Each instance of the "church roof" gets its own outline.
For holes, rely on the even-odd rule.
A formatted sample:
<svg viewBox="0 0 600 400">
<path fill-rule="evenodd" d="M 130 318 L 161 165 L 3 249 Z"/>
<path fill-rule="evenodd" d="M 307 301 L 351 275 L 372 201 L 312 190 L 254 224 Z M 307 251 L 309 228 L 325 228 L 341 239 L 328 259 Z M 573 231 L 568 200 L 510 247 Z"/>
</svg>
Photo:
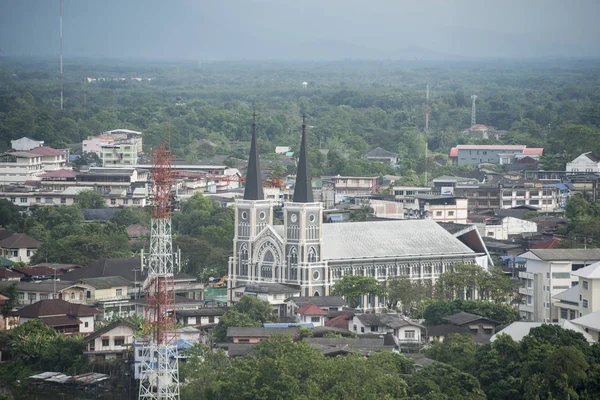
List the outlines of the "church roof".
<svg viewBox="0 0 600 400">
<path fill-rule="evenodd" d="M 264 196 L 262 184 L 262 178 L 256 140 L 256 116 L 254 113 L 252 127 L 252 136 L 248 167 L 243 200 L 264 200 Z"/>
<path fill-rule="evenodd" d="M 293 202 L 300 203 L 310 203 L 314 202 L 313 197 L 311 176 L 310 171 L 310 167 L 307 159 L 306 140 L 306 129 L 305 116 L 303 116 L 302 133 L 301 146 L 298 164 L 298 168 L 294 191 L 293 198 Z"/>
<path fill-rule="evenodd" d="M 376 221 L 323 224 L 323 260 L 336 260 L 414 256 L 449 255 L 475 254 L 472 250 L 432 220 L 399 220 L 395 221 Z"/>
</svg>

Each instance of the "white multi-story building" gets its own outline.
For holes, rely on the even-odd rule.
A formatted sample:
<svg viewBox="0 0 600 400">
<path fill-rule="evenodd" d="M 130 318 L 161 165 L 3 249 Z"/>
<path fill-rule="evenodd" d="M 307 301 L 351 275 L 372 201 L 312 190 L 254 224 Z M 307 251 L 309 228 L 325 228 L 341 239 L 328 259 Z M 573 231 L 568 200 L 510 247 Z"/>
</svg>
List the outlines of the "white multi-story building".
<svg viewBox="0 0 600 400">
<path fill-rule="evenodd" d="M 580 155 L 572 161 L 566 164 L 566 172 L 577 173 L 600 173 L 600 158 L 591 152 L 587 152 Z"/>
<path fill-rule="evenodd" d="M 44 173 L 42 156 L 33 153 L 17 151 L 19 152 L 10 152 L 0 155 L 0 183 L 23 183 L 27 181 L 37 181 L 41 179 L 41 175 Z"/>
<path fill-rule="evenodd" d="M 542 212 L 554 212 L 560 209 L 561 197 L 558 189 L 554 187 L 550 188 L 529 188 L 524 187 L 520 188 L 502 188 L 501 193 L 501 199 L 500 208 L 505 209 L 525 205 L 536 207 Z"/>
<path fill-rule="evenodd" d="M 530 221 L 512 217 L 506 217 L 502 218 L 494 217 L 490 217 L 483 222 L 485 223 L 479 223 L 475 224 L 480 232 L 481 236 L 493 238 L 499 240 L 505 240 L 514 235 L 520 235 L 523 233 L 534 233 L 538 231 L 537 223 Z"/>
<path fill-rule="evenodd" d="M 49 147 L 35 147 L 27 152 L 41 156 L 42 160 L 42 164 L 44 171 L 48 172 L 62 169 L 66 167 L 68 163 L 68 152 L 59 150 Z"/>
<path fill-rule="evenodd" d="M 532 249 L 518 257 L 526 259 L 526 272 L 519 272 L 519 277 L 525 282 L 524 287 L 519 289 L 519 293 L 524 296 L 524 302 L 518 307 L 522 319 L 535 322 L 558 322 L 561 308 L 558 304 L 562 297 L 555 297 L 578 283 L 580 278 L 575 271 L 581 270 L 585 272 L 585 267 L 600 260 L 600 249 Z"/>
<path fill-rule="evenodd" d="M 137 165 L 138 155 L 140 153 L 139 144 L 133 139 L 129 139 L 116 142 L 113 144 L 105 145 L 101 147 L 101 158 L 103 167 L 126 166 L 132 166 Z"/>
</svg>

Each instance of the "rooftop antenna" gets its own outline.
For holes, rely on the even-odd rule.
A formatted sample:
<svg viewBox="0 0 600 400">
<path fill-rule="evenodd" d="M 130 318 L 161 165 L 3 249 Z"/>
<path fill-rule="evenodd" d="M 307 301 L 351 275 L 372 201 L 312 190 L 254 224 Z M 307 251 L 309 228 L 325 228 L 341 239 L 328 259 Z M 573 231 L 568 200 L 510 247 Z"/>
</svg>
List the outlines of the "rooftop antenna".
<svg viewBox="0 0 600 400">
<path fill-rule="evenodd" d="M 63 4 L 62 0 L 60 0 L 60 109 L 63 110 L 63 40 L 62 25 L 63 9 L 62 4 Z"/>
<path fill-rule="evenodd" d="M 426 97 L 425 118 L 425 133 L 424 131 L 425 137 L 425 185 L 427 185 L 428 179 L 428 131 L 429 111 L 430 113 L 429 106 L 429 71 L 427 71 Z"/>
<path fill-rule="evenodd" d="M 471 121 L 471 128 L 476 125 L 476 103 L 477 95 L 472 95 L 471 98 L 472 102 Z"/>
</svg>

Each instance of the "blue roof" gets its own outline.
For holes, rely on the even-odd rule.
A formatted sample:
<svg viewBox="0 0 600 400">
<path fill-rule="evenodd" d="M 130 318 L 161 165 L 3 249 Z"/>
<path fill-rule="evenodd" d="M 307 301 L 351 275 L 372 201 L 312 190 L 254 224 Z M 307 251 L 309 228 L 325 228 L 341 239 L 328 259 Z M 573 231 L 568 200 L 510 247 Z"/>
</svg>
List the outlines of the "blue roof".
<svg viewBox="0 0 600 400">
<path fill-rule="evenodd" d="M 334 215 L 333 215 L 329 217 L 329 220 L 332 222 L 342 222 L 343 220 L 342 216 Z"/>
<path fill-rule="evenodd" d="M 265 328 L 279 328 L 298 327 L 312 328 L 315 326 L 311 323 L 266 323 L 262 325 Z"/>
<path fill-rule="evenodd" d="M 499 258 L 502 263 L 510 262 L 521 263 L 526 263 L 527 260 L 525 258 L 514 256 L 501 256 Z"/>
<path fill-rule="evenodd" d="M 554 184 L 543 184 L 542 187 L 555 187 L 562 191 L 571 190 L 575 187 L 571 184 L 569 183 L 556 183 Z"/>
<path fill-rule="evenodd" d="M 177 341 L 176 346 L 178 350 L 184 349 L 188 349 L 194 346 L 193 345 L 193 344 L 185 340 L 181 339 Z"/>
</svg>

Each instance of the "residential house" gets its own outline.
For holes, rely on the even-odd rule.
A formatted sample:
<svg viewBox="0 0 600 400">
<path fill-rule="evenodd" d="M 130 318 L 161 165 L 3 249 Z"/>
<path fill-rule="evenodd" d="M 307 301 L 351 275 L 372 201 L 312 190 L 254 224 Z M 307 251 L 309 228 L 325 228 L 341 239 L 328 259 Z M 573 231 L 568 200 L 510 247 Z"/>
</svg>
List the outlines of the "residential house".
<svg viewBox="0 0 600 400">
<path fill-rule="evenodd" d="M 251 295 L 263 300 L 268 301 L 273 307 L 278 316 L 287 316 L 286 298 L 301 296 L 300 295 L 300 289 L 287 285 L 277 283 L 261 282 L 255 283 L 247 284 L 233 288 L 233 301 L 236 302 L 244 295 Z M 289 316 L 293 316 L 295 314 L 289 314 Z"/>
<path fill-rule="evenodd" d="M 600 249 L 531 249 L 518 257 L 526 259 L 526 272 L 519 272 L 519 276 L 525 284 L 518 292 L 524 296 L 524 303 L 519 305 L 519 311 L 522 318 L 527 321 L 536 322 L 559 322 L 559 309 L 556 305 L 560 300 L 553 297 L 579 283 L 580 279 L 574 272 L 600 261 Z M 568 307 L 560 307 L 565 309 Z"/>
<path fill-rule="evenodd" d="M 420 344 L 426 336 L 425 327 L 416 322 L 397 314 L 356 314 L 351 322 L 351 331 L 357 334 L 385 334 L 390 333 L 398 339 L 399 343 L 405 345 Z"/>
<path fill-rule="evenodd" d="M 0 281 L 2 282 L 9 281 L 15 283 L 15 282 L 19 282 L 23 276 L 23 275 L 8 268 L 0 267 Z"/>
<path fill-rule="evenodd" d="M 36 251 L 41 247 L 42 243 L 24 234 L 14 233 L 9 236 L 1 240 L 0 241 L 0 255 L 14 262 L 20 262 L 29 263 Z"/>
<path fill-rule="evenodd" d="M 128 258 L 114 258 L 102 260 L 67 273 L 62 276 L 61 280 L 76 282 L 84 279 L 106 277 L 114 277 L 119 276 L 133 283 L 130 291 L 128 288 L 128 295 L 139 296 L 143 295 L 142 285 L 147 278 L 147 270 L 142 268 L 141 257 L 130 257 Z M 175 292 L 179 296 L 184 296 L 190 299 L 201 299 L 204 286 L 203 284 L 196 282 L 196 278 L 184 273 L 176 273 L 174 279 Z"/>
<path fill-rule="evenodd" d="M 490 338 L 490 342 L 494 342 L 499 336 L 505 334 L 511 337 L 512 340 L 518 342 L 522 340 L 525 336 L 529 335 L 531 329 L 539 327 L 543 325 L 558 325 L 562 328 L 576 332 L 581 333 L 590 344 L 594 343 L 598 339 L 594 339 L 593 336 L 588 333 L 573 321 L 564 320 L 559 323 L 552 323 L 532 322 L 520 321 L 514 322 L 495 334 Z"/>
<path fill-rule="evenodd" d="M 395 165 L 398 163 L 398 154 L 393 152 L 386 151 L 380 147 L 378 147 L 368 152 L 364 155 L 367 160 L 380 162 Z"/>
<path fill-rule="evenodd" d="M 40 300 L 57 299 L 63 297 L 60 293 L 61 290 L 72 285 L 71 282 L 46 281 L 40 282 L 18 281 L 4 281 L 0 283 L 0 287 L 4 287 L 16 283 L 17 287 L 17 307 L 21 307 L 33 304 Z"/>
<path fill-rule="evenodd" d="M 468 208 L 468 199 L 449 195 L 413 195 L 412 199 L 408 198 L 404 199 L 404 208 L 408 218 L 427 219 L 432 219 L 438 222 L 451 222 L 461 224 L 467 224 Z"/>
<path fill-rule="evenodd" d="M 322 177 L 332 181 L 337 203 L 343 197 L 349 197 L 359 195 L 363 195 L 374 194 L 378 192 L 379 178 L 377 177 L 363 177 L 341 176 L 334 176 L 330 177 Z"/>
<path fill-rule="evenodd" d="M 94 332 L 94 316 L 102 312 L 98 310 L 81 304 L 73 304 L 61 299 L 50 299 L 48 300 L 41 300 L 35 303 L 10 313 L 11 316 L 18 317 L 20 326 L 31 319 L 39 319 L 49 326 L 64 334 L 84 334 Z"/>
<path fill-rule="evenodd" d="M 325 318 L 328 314 L 328 312 L 323 310 L 317 306 L 313 304 L 307 304 L 295 310 L 298 317 L 299 322 L 310 323 L 314 326 L 325 326 Z"/>
<path fill-rule="evenodd" d="M 36 266 L 24 267 L 13 267 L 12 270 L 22 275 L 21 281 L 35 281 L 50 280 L 54 280 L 61 276 L 62 272 L 60 270 L 54 269 L 44 265 L 34 265 Z"/>
<path fill-rule="evenodd" d="M 26 137 L 24 137 L 15 140 L 11 140 L 11 146 L 13 150 L 18 151 L 28 151 L 37 147 L 40 147 L 44 145 L 44 141 L 40 141 Z"/>
<path fill-rule="evenodd" d="M 434 192 L 443 195 L 456 195 L 460 196 L 463 195 L 456 190 L 465 187 L 469 187 L 472 185 L 477 183 L 477 179 L 464 177 L 454 176 L 448 176 L 444 175 L 435 178 L 432 180 Z"/>
<path fill-rule="evenodd" d="M 318 307 L 327 312 L 337 311 L 341 311 L 348 305 L 342 296 L 298 296 L 285 299 L 286 307 L 286 311 L 285 316 L 294 316 L 297 309 L 308 304 L 313 304 Z"/>
<path fill-rule="evenodd" d="M 83 304 L 92 305 L 104 312 L 104 319 L 109 319 L 115 316 L 130 316 L 135 308 L 129 303 L 130 297 L 129 291 L 134 286 L 132 282 L 120 276 L 104 276 L 106 277 L 88 278 L 81 279 L 72 286 L 61 291 L 64 299 L 73 302 L 80 302 Z"/>
<path fill-rule="evenodd" d="M 485 237 L 490 237 L 499 240 L 507 240 L 512 237 L 520 235 L 524 233 L 535 233 L 539 230 L 535 222 L 512 217 L 497 217 L 493 216 L 485 219 L 482 223 L 477 223 L 475 224 L 479 230 L 480 234 Z"/>
<path fill-rule="evenodd" d="M 600 173 L 600 158 L 592 152 L 587 152 L 582 154 L 577 157 L 572 161 L 566 164 L 566 173 L 594 173 L 596 174 Z"/>
<path fill-rule="evenodd" d="M 187 310 L 180 310 L 176 312 L 177 321 L 184 326 L 194 326 L 203 329 L 212 327 L 219 323 L 219 318 L 227 311 L 228 307 L 202 307 L 197 309 Z"/>
<path fill-rule="evenodd" d="M 413 199 L 415 195 L 428 195 L 432 194 L 433 189 L 429 187 L 405 186 L 394 186 L 390 189 L 393 195 L 396 202 L 403 203 L 405 199 Z"/>
<path fill-rule="evenodd" d="M 257 343 L 267 339 L 274 335 L 290 335 L 296 337 L 300 334 L 300 327 L 276 328 L 254 327 L 228 327 L 227 332 L 227 337 L 232 339 L 232 343 Z"/>
<path fill-rule="evenodd" d="M 500 325 L 498 322 L 478 315 L 465 312 L 460 312 L 449 316 L 443 317 L 444 320 L 451 324 L 459 327 L 468 329 L 473 334 L 493 335 L 495 333 L 496 327 Z"/>
<path fill-rule="evenodd" d="M 86 351 L 84 352 L 88 357 L 90 361 L 101 361 L 115 359 L 122 359 L 128 350 L 132 347 L 134 340 L 134 333 L 136 329 L 135 325 L 123 320 L 118 320 L 99 329 L 85 338 Z"/>
</svg>

